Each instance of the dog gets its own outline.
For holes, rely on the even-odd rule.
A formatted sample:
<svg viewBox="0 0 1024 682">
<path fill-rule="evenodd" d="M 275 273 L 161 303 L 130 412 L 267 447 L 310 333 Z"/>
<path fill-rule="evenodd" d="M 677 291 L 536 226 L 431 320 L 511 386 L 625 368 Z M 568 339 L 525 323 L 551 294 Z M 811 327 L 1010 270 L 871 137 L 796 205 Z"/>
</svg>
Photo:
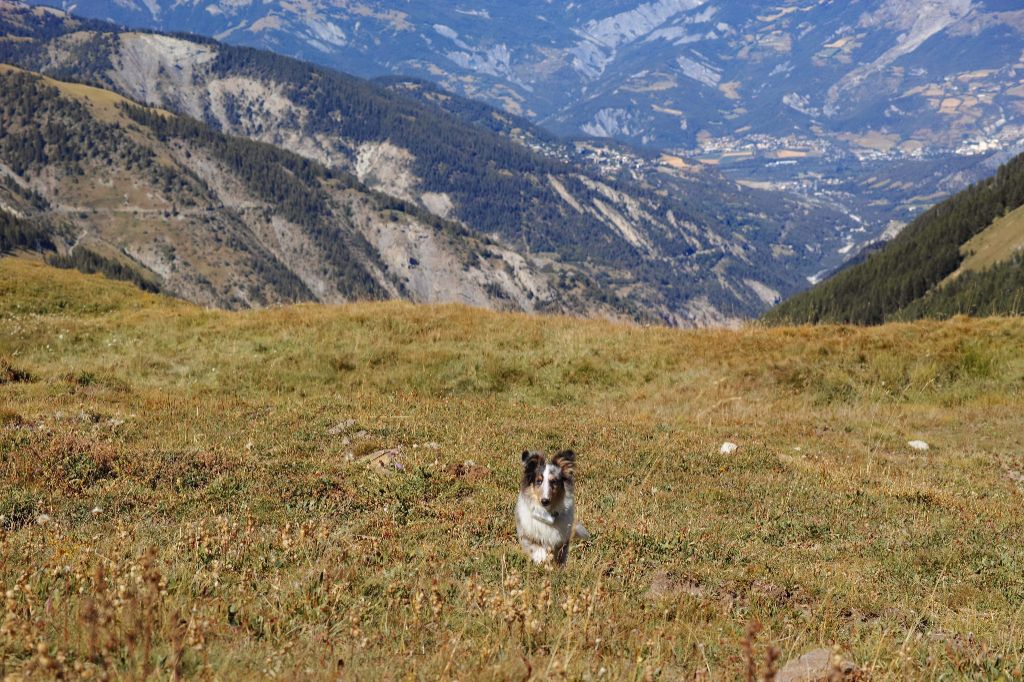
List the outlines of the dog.
<svg viewBox="0 0 1024 682">
<path fill-rule="evenodd" d="M 522 454 L 522 479 L 515 512 L 518 538 L 525 553 L 537 564 L 545 564 L 553 561 L 560 566 L 565 564 L 572 538 L 588 539 L 590 535 L 581 524 L 575 524 L 574 495 L 574 479 L 576 456 L 572 450 L 562 450 L 548 462 L 542 453 L 525 450 Z"/>
</svg>

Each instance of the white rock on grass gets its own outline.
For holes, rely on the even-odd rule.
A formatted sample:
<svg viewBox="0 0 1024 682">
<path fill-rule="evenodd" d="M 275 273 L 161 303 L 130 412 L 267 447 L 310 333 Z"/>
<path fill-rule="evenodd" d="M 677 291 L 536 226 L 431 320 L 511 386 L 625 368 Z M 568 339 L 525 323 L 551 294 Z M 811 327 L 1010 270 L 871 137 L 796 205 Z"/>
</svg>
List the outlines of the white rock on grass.
<svg viewBox="0 0 1024 682">
<path fill-rule="evenodd" d="M 913 449 L 920 451 L 925 451 L 929 450 L 929 444 L 921 440 L 912 440 L 906 444 Z"/>
<path fill-rule="evenodd" d="M 725 455 L 732 454 L 738 449 L 738 445 L 734 443 L 726 441 L 722 444 L 720 448 L 720 453 Z"/>
<path fill-rule="evenodd" d="M 860 671 L 854 663 L 843 659 L 831 649 L 825 648 L 820 648 L 808 652 L 797 658 L 786 663 L 778 672 L 775 678 L 776 682 L 817 682 L 821 680 L 848 680 L 859 679 Z"/>
</svg>

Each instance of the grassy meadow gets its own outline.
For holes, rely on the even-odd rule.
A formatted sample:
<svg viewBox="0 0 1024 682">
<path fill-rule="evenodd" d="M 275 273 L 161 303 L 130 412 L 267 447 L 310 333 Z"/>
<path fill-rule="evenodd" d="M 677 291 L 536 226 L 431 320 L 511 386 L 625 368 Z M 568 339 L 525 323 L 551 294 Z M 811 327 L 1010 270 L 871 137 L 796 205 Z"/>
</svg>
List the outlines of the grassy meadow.
<svg viewBox="0 0 1024 682">
<path fill-rule="evenodd" d="M 287 307 L 240 313 L 209 311 L 103 279 L 8 256 L 0 268 L 0 678 L 175 679 L 729 679 L 763 677 L 806 650 L 831 646 L 869 679 L 1020 679 L 1024 665 L 1024 321 L 1009 318 L 863 327 L 821 327 L 688 331 L 398 303 Z M 523 448 L 578 450 L 577 510 L 594 538 L 574 546 L 564 571 L 534 567 L 519 553 L 512 514 Z M 906 446 L 914 438 L 932 445 L 925 453 Z M 718 452 L 726 439 L 740 445 L 733 455 Z M 366 456 L 389 447 L 400 451 L 371 461 Z"/>
</svg>

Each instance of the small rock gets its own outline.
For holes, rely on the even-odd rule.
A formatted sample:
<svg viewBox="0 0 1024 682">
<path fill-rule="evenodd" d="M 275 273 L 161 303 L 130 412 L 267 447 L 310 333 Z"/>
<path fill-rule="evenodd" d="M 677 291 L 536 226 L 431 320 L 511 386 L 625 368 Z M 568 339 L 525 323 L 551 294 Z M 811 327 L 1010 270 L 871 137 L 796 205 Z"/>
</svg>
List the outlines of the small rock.
<svg viewBox="0 0 1024 682">
<path fill-rule="evenodd" d="M 336 425 L 328 430 L 329 435 L 339 435 L 345 432 L 354 426 L 357 422 L 353 419 L 347 419 L 340 422 Z"/>
<path fill-rule="evenodd" d="M 102 513 L 103 512 L 102 508 L 97 506 L 92 509 L 91 512 L 92 515 L 96 516 Z"/>
<path fill-rule="evenodd" d="M 780 669 L 775 678 L 776 682 L 814 682 L 838 680 L 856 680 L 860 678 L 859 670 L 854 663 L 844 660 L 830 648 L 819 648 L 806 653 L 796 659 L 789 661 Z"/>
<path fill-rule="evenodd" d="M 697 580 L 684 576 L 678 575 L 666 570 L 660 570 L 653 575 L 651 585 L 645 596 L 649 599 L 655 601 L 665 598 L 677 598 L 682 595 L 686 595 L 699 599 L 706 596 L 706 592 Z"/>
<path fill-rule="evenodd" d="M 402 451 L 398 448 L 374 451 L 359 460 L 368 468 L 372 468 L 385 473 L 392 473 L 396 471 L 402 471 L 406 470 L 399 457 Z"/>
<path fill-rule="evenodd" d="M 726 441 L 722 444 L 720 448 L 720 454 L 728 455 L 734 453 L 738 449 L 738 445 L 734 443 Z"/>
<path fill-rule="evenodd" d="M 46 514 L 39 514 L 35 519 L 35 523 L 40 526 L 47 525 L 51 521 L 51 517 Z"/>
<path fill-rule="evenodd" d="M 1024 471 L 1020 471 L 1009 467 L 1010 466 L 1003 466 L 1009 479 L 1019 484 L 1024 485 Z"/>
<path fill-rule="evenodd" d="M 930 448 L 929 444 L 921 440 L 912 440 L 906 444 L 913 449 L 920 451 L 926 451 Z"/>
</svg>

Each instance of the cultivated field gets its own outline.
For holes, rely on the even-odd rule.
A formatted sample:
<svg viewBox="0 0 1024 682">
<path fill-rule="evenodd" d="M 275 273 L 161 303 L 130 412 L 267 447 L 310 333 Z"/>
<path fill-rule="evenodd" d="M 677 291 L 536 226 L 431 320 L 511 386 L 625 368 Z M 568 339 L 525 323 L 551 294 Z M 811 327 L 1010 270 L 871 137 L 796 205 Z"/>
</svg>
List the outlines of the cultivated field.
<svg viewBox="0 0 1024 682">
<path fill-rule="evenodd" d="M 1024 666 L 1024 320 L 959 320 L 865 329 L 833 327 L 690 332 L 396 303 L 292 307 L 245 313 L 211 312 L 102 279 L 11 257 L 0 259 L 0 586 L 0 677 L 220 678 L 401 679 L 737 679 L 753 665 L 760 677 L 811 648 L 833 647 L 870 679 L 1019 677 Z M 568 447 L 579 452 L 578 515 L 595 537 L 574 547 L 565 571 L 548 571 L 526 564 L 515 541 L 512 511 L 522 449 Z M 730 456 L 718 453 L 725 439 L 740 445 Z M 925 453 L 906 446 L 914 438 L 932 445 Z M 400 448 L 370 461 L 366 454 Z"/>
</svg>

